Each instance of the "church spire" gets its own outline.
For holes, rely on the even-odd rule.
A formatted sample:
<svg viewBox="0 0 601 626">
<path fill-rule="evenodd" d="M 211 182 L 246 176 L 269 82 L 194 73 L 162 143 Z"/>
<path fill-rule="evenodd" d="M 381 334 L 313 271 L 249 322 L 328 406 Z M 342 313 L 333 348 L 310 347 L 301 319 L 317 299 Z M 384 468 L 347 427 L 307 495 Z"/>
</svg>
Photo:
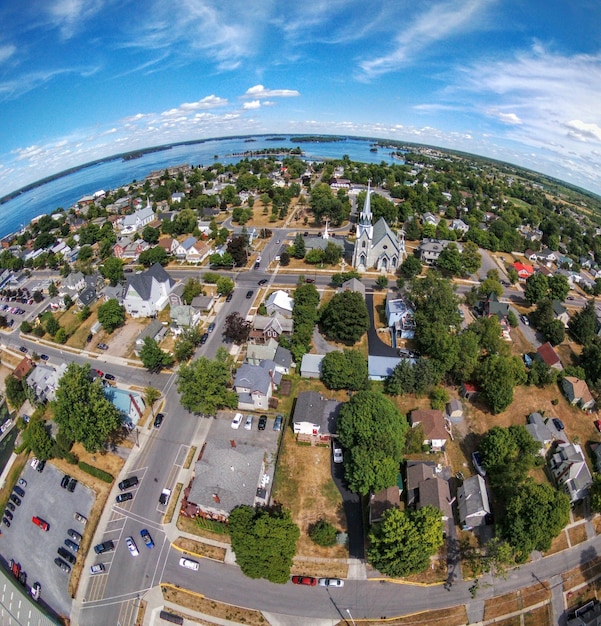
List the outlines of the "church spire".
<svg viewBox="0 0 601 626">
<path fill-rule="evenodd" d="M 325 222 L 325 227 L 323 235 L 323 239 L 329 239 L 328 224 L 328 219 L 326 219 Z"/>
<path fill-rule="evenodd" d="M 367 226 L 371 226 L 372 216 L 370 198 L 371 193 L 370 188 L 371 179 L 368 179 L 368 187 L 363 209 L 360 216 L 359 224 Z"/>
</svg>

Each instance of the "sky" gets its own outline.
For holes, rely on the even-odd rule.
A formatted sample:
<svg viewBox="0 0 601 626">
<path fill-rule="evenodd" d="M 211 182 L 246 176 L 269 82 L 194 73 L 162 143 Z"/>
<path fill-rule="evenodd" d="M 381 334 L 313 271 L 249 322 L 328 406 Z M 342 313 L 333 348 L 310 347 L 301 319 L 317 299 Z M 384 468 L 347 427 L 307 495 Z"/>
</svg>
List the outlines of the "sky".
<svg viewBox="0 0 601 626">
<path fill-rule="evenodd" d="M 378 137 L 452 148 L 505 161 L 543 172 L 601 195 L 601 2 L 594 0 L 376 0 L 33 0 L 22 2 L 0 0 L 0 197 L 41 178 L 93 160 L 133 150 L 179 141 L 261 133 L 327 134 Z"/>
</svg>

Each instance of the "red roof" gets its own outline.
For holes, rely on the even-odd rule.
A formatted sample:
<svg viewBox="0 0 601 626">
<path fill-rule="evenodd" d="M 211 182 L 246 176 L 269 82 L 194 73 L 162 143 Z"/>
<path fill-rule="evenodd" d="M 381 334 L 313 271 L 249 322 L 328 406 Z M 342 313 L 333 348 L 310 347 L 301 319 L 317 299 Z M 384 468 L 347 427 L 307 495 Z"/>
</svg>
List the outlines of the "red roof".
<svg viewBox="0 0 601 626">
<path fill-rule="evenodd" d="M 552 366 L 556 364 L 561 363 L 560 357 L 554 349 L 549 342 L 548 342 L 538 347 L 537 352 L 541 358 L 547 365 Z"/>
<path fill-rule="evenodd" d="M 528 275 L 528 276 L 533 274 L 534 270 L 533 266 L 521 263 L 522 262 L 513 262 L 513 266 L 517 272 L 521 276 Z"/>
</svg>

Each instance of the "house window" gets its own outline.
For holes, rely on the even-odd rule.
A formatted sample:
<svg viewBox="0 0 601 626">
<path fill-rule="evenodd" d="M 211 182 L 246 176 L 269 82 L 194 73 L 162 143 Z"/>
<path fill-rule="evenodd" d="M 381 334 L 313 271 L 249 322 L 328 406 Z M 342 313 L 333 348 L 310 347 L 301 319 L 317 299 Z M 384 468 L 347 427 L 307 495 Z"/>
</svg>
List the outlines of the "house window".
<svg viewBox="0 0 601 626">
<path fill-rule="evenodd" d="M 366 247 L 366 243 L 364 240 L 362 243 L 362 248 L 365 248 Z"/>
</svg>

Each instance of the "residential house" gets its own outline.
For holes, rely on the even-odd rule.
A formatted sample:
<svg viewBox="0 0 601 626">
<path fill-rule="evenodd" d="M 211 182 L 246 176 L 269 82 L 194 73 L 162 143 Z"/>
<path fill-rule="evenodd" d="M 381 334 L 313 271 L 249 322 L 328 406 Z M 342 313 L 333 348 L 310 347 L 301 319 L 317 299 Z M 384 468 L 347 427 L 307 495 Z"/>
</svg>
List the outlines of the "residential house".
<svg viewBox="0 0 601 626">
<path fill-rule="evenodd" d="M 404 359 L 399 357 L 368 355 L 368 376 L 369 380 L 382 381 L 392 374 L 397 365 L 403 360 L 415 363 L 415 359 Z"/>
<path fill-rule="evenodd" d="M 386 488 L 370 496 L 369 507 L 369 523 L 373 524 L 381 522 L 385 512 L 393 508 L 400 508 L 400 500 L 401 490 L 398 484 Z"/>
<path fill-rule="evenodd" d="M 234 379 L 234 389 L 238 395 L 238 408 L 244 410 L 267 410 L 269 406 L 269 400 L 272 396 L 274 389 L 281 379 L 281 374 L 275 371 L 275 364 L 271 361 L 262 361 L 260 365 L 256 366 L 247 364 L 242 364 L 235 374 Z"/>
<path fill-rule="evenodd" d="M 537 254 L 537 259 L 545 263 L 552 263 L 557 261 L 557 253 L 553 251 L 548 248 L 544 248 L 539 252 Z"/>
<path fill-rule="evenodd" d="M 185 508 L 188 516 L 198 516 L 223 522 L 227 521 L 231 510 L 240 505 L 247 505 L 253 507 L 261 501 L 257 499 L 257 487 L 264 473 L 264 448 L 247 443 L 243 445 L 236 445 L 236 441 L 218 440 L 211 438 L 204 445 L 199 460 L 195 463 L 193 483 L 185 491 Z"/>
<path fill-rule="evenodd" d="M 147 201 L 147 206 L 123 217 L 119 224 L 121 229 L 121 233 L 125 235 L 134 233 L 143 228 L 155 219 L 155 215 L 153 209 Z"/>
<path fill-rule="evenodd" d="M 453 219 L 449 225 L 449 229 L 456 231 L 462 234 L 462 235 L 468 232 L 469 229 L 469 225 L 465 223 L 462 219 Z"/>
<path fill-rule="evenodd" d="M 423 214 L 422 218 L 422 222 L 424 225 L 428 224 L 430 225 L 437 226 L 440 221 L 440 219 L 436 216 L 430 212 L 427 212 Z"/>
<path fill-rule="evenodd" d="M 321 378 L 321 374 L 322 362 L 325 356 L 326 355 L 304 354 L 302 358 L 300 369 L 300 375 L 304 378 L 315 378 L 317 379 Z"/>
<path fill-rule="evenodd" d="M 286 318 L 291 318 L 294 302 L 293 298 L 285 291 L 281 290 L 276 291 L 271 293 L 265 303 L 268 315 L 273 315 L 277 313 Z"/>
<path fill-rule="evenodd" d="M 21 380 L 29 374 L 34 366 L 34 364 L 31 358 L 26 355 L 18 364 L 14 369 L 12 373 L 13 377 L 17 380 Z"/>
<path fill-rule="evenodd" d="M 283 375 L 286 375 L 290 373 L 290 370 L 293 365 L 293 360 L 292 353 L 287 349 L 281 346 L 278 346 L 273 360 L 275 364 L 275 370 Z"/>
<path fill-rule="evenodd" d="M 200 311 L 190 305 L 176 305 L 171 307 L 170 308 L 170 317 L 172 326 L 175 334 L 179 334 L 185 328 L 191 328 L 195 327 L 199 324 L 201 317 Z"/>
<path fill-rule="evenodd" d="M 537 358 L 545 363 L 550 367 L 558 370 L 559 371 L 563 371 L 563 366 L 560 358 L 558 354 L 550 343 L 546 342 L 537 349 Z"/>
<path fill-rule="evenodd" d="M 567 619 L 566 626 L 601 626 L 601 601 L 594 599 L 582 606 L 576 609 L 570 614 L 571 616 Z"/>
<path fill-rule="evenodd" d="M 409 460 L 406 464 L 406 488 L 407 506 L 417 508 L 419 501 L 419 484 L 427 479 L 432 478 L 436 475 L 436 464 L 431 461 L 417 461 Z"/>
<path fill-rule="evenodd" d="M 525 258 L 531 262 L 535 262 L 537 259 L 537 254 L 534 250 L 530 249 L 526 249 L 524 253 Z"/>
<path fill-rule="evenodd" d="M 592 483 L 592 477 L 587 465 L 580 445 L 571 443 L 561 443 L 557 442 L 554 454 L 550 457 L 550 468 L 558 488 L 562 488 L 566 494 L 570 497 L 570 502 L 573 504 L 584 498 L 588 493 L 589 488 Z"/>
<path fill-rule="evenodd" d="M 107 301 L 111 299 L 115 299 L 121 305 L 123 304 L 123 300 L 125 289 L 124 285 L 118 284 L 114 287 L 110 285 L 106 286 L 103 292 L 103 296 L 105 301 Z"/>
<path fill-rule="evenodd" d="M 297 395 L 292 417 L 293 430 L 299 440 L 314 443 L 329 441 L 336 431 L 336 419 L 342 403 L 335 400 L 328 400 L 318 393 L 313 391 L 303 391 Z"/>
<path fill-rule="evenodd" d="M 202 315 L 206 315 L 210 313 L 213 309 L 216 301 L 216 297 L 210 296 L 198 295 L 192 299 L 191 306 L 195 307 L 200 311 Z"/>
<path fill-rule="evenodd" d="M 601 442 L 595 442 L 590 444 L 590 449 L 593 457 L 594 467 L 596 472 L 601 472 Z"/>
<path fill-rule="evenodd" d="M 177 247 L 178 243 L 177 240 L 170 237 L 163 237 L 158 240 L 157 246 L 163 248 L 167 254 L 173 254 L 173 250 Z"/>
<path fill-rule="evenodd" d="M 133 241 L 127 237 L 120 237 L 117 241 L 113 248 L 113 253 L 115 257 L 126 260 L 136 260 L 141 252 L 149 248 L 148 243 L 141 239 Z"/>
<path fill-rule="evenodd" d="M 198 240 L 188 249 L 186 254 L 185 259 L 187 263 L 196 264 L 200 264 L 210 255 L 212 251 L 212 247 L 209 243 Z"/>
<path fill-rule="evenodd" d="M 415 312 L 408 302 L 403 299 L 395 298 L 389 293 L 387 297 L 385 309 L 388 327 L 390 328 L 393 336 L 393 347 L 396 346 L 396 338 L 407 339 L 411 339 L 414 337 L 416 325 L 414 316 Z"/>
<path fill-rule="evenodd" d="M 39 364 L 30 372 L 26 379 L 26 384 L 32 391 L 37 401 L 41 403 L 51 402 L 55 399 L 55 395 L 61 378 L 67 369 L 67 364 L 63 363 L 56 369 L 51 366 L 46 364 Z"/>
<path fill-rule="evenodd" d="M 82 272 L 77 271 L 70 274 L 64 278 L 63 278 L 61 286 L 59 291 L 59 295 L 68 295 L 72 296 L 80 291 L 86 287 L 85 278 Z"/>
<path fill-rule="evenodd" d="M 534 267 L 531 265 L 525 264 L 517 261 L 513 263 L 513 266 L 516 271 L 520 280 L 526 280 L 530 276 L 534 274 Z"/>
<path fill-rule="evenodd" d="M 198 240 L 194 236 L 190 236 L 178 243 L 173 252 L 177 259 L 184 260 L 186 257 L 190 248 L 196 244 Z"/>
<path fill-rule="evenodd" d="M 463 529 L 472 529 L 486 524 L 486 516 L 490 515 L 491 511 L 485 481 L 480 475 L 475 475 L 464 480 L 463 484 L 458 487 L 457 492 L 457 498 L 460 523 Z"/>
<path fill-rule="evenodd" d="M 547 452 L 556 438 L 557 429 L 549 427 L 552 422 L 544 419 L 540 413 L 536 412 L 531 414 L 527 417 L 528 421 L 526 428 L 533 438 L 540 445 L 538 453 L 541 456 L 545 457 Z"/>
<path fill-rule="evenodd" d="M 359 280 L 355 278 L 351 278 L 343 283 L 341 286 L 341 291 L 347 291 L 356 292 L 360 293 L 365 298 L 365 285 Z"/>
<path fill-rule="evenodd" d="M 246 362 L 249 364 L 258 366 L 262 360 L 274 360 L 278 345 L 278 343 L 275 339 L 271 338 L 265 343 L 261 344 L 252 343 L 247 345 Z"/>
<path fill-rule="evenodd" d="M 169 303 L 169 294 L 176 284 L 158 262 L 146 271 L 129 276 L 126 283 L 123 305 L 128 313 L 133 317 L 153 317 Z"/>
<path fill-rule="evenodd" d="M 554 319 L 561 321 L 563 325 L 567 328 L 570 317 L 567 310 L 562 303 L 557 300 L 553 300 L 552 307 Z"/>
<path fill-rule="evenodd" d="M 447 240 L 441 240 L 428 238 L 424 238 L 420 243 L 418 249 L 418 254 L 421 261 L 428 265 L 435 265 L 441 253 L 451 242 Z"/>
<path fill-rule="evenodd" d="M 414 427 L 421 425 L 423 431 L 424 439 L 423 444 L 429 446 L 431 450 L 436 452 L 443 451 L 448 437 L 448 432 L 446 428 L 444 415 L 441 410 L 429 409 L 418 409 L 411 412 L 411 426 Z"/>
<path fill-rule="evenodd" d="M 562 379 L 562 386 L 564 393 L 570 404 L 579 406 L 582 410 L 589 410 L 593 408 L 595 404 L 595 402 L 586 382 L 575 377 L 567 376 Z"/>
<path fill-rule="evenodd" d="M 446 523 L 453 518 L 451 502 L 450 490 L 448 480 L 436 475 L 419 482 L 419 500 L 417 504 L 418 509 L 428 506 L 433 506 L 441 511 L 443 522 Z"/>
<path fill-rule="evenodd" d="M 97 298 L 96 288 L 92 287 L 87 287 L 77 295 L 77 297 L 75 301 L 78 308 L 81 309 L 92 304 Z"/>
<path fill-rule="evenodd" d="M 275 339 L 277 342 L 282 335 L 287 336 L 291 335 L 293 330 L 293 320 L 282 316 L 278 311 L 272 316 L 266 316 L 256 315 L 253 320 L 252 327 L 249 337 L 249 342 L 256 343 L 264 343 L 270 339 Z"/>
<path fill-rule="evenodd" d="M 473 398 L 478 394 L 478 389 L 476 385 L 468 382 L 464 382 L 461 386 L 460 393 L 461 397 L 471 400 Z"/>
<path fill-rule="evenodd" d="M 174 203 L 180 203 L 184 198 L 185 200 L 185 194 L 181 192 L 175 192 L 171 194 L 171 202 Z"/>
<path fill-rule="evenodd" d="M 135 342 L 134 349 L 135 353 L 138 357 L 143 346 L 146 338 L 150 338 L 158 342 L 161 341 L 167 332 L 168 327 L 163 325 L 160 321 L 155 319 L 150 322 L 139 334 Z"/>
</svg>

